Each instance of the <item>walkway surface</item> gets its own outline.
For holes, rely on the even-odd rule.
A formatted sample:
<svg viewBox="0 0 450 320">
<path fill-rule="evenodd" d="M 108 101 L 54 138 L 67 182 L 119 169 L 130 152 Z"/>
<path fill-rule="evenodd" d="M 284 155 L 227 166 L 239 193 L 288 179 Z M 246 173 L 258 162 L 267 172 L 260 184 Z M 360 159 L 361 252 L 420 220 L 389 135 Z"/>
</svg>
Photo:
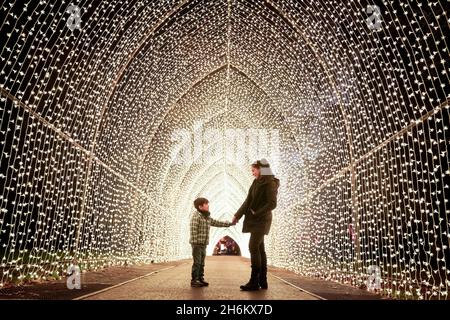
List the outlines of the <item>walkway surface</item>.
<svg viewBox="0 0 450 320">
<path fill-rule="evenodd" d="M 92 296 L 86 299 L 143 299 L 192 300 L 255 300 L 279 299 L 284 300 L 313 300 L 318 299 L 311 295 L 303 292 L 275 278 L 270 279 L 270 290 L 260 290 L 256 292 L 242 292 L 238 286 L 247 282 L 250 270 L 248 264 L 239 257 L 223 257 L 217 256 L 207 258 L 205 269 L 205 278 L 209 283 L 209 287 L 193 288 L 190 287 L 190 278 L 191 262 L 186 262 L 173 268 L 162 271 L 156 274 Z"/>
<path fill-rule="evenodd" d="M 168 263 L 122 267 L 113 267 L 98 271 L 83 273 L 81 280 L 82 288 L 78 290 L 71 290 L 67 289 L 65 280 L 40 283 L 16 287 L 0 289 L 0 299 L 73 299 L 96 300 L 118 300 L 123 299 L 144 300 L 287 300 L 350 299 L 380 299 L 380 296 L 369 293 L 363 290 L 331 282 L 301 277 L 291 272 L 275 268 L 269 268 L 269 290 L 262 290 L 254 292 L 243 292 L 238 287 L 247 281 L 250 273 L 250 263 L 248 259 L 234 256 L 214 256 L 206 258 L 205 278 L 210 283 L 209 287 L 195 288 L 190 288 L 190 280 L 191 260 L 185 260 Z"/>
</svg>

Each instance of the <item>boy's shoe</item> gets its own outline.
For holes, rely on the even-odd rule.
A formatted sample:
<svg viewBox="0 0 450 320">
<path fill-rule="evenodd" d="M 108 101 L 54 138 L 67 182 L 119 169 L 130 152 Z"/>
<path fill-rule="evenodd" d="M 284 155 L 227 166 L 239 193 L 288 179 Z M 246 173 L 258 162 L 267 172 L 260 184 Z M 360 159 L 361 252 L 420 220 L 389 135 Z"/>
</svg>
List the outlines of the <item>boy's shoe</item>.
<svg viewBox="0 0 450 320">
<path fill-rule="evenodd" d="M 204 285 L 202 286 L 207 286 L 210 284 L 203 279 L 205 278 L 200 278 L 200 280 L 199 281 Z"/>
<path fill-rule="evenodd" d="M 204 285 L 198 280 L 191 280 L 191 287 L 203 287 Z"/>
</svg>

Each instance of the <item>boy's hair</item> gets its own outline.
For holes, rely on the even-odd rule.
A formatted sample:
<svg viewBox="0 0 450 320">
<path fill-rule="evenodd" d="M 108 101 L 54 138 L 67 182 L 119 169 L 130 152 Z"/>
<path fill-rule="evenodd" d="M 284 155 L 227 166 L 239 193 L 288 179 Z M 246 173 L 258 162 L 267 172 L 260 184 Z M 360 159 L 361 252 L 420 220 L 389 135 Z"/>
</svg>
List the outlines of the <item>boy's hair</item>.
<svg viewBox="0 0 450 320">
<path fill-rule="evenodd" d="M 198 210 L 200 209 L 198 208 L 206 203 L 209 203 L 208 199 L 204 198 L 198 198 L 194 200 L 194 207 Z"/>
</svg>

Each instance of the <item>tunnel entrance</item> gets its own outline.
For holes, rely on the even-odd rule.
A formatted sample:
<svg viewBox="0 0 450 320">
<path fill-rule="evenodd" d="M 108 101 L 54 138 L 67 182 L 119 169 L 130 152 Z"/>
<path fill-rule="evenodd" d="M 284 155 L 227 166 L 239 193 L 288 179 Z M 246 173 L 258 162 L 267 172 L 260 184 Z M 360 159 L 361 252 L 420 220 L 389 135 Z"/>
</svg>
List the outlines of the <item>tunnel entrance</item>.
<svg viewBox="0 0 450 320">
<path fill-rule="evenodd" d="M 241 253 L 240 248 L 238 244 L 235 240 L 228 236 L 224 236 L 217 242 L 214 248 L 213 255 L 215 256 L 224 255 L 228 255 L 241 256 Z"/>
<path fill-rule="evenodd" d="M 257 159 L 267 159 L 280 183 L 266 248 L 270 264 L 308 276 L 361 286 L 370 277 L 381 281 L 384 296 L 409 299 L 450 299 L 450 235 L 448 189 L 450 182 L 450 96 L 448 34 L 448 1 L 377 1 L 378 6 L 361 1 L 264 0 L 78 1 L 77 12 L 81 12 L 82 21 L 73 25 L 68 3 L 47 0 L 3 1 L 0 6 L 0 182 L 0 286 L 60 276 L 73 260 L 83 269 L 152 262 L 176 261 L 191 257 L 189 213 L 194 212 L 193 201 L 197 195 L 209 199 L 212 217 L 228 222 L 244 203 L 254 179 L 249 165 Z M 236 226 L 210 229 L 206 255 L 235 253 L 249 259 L 249 233 L 243 233 L 243 219 Z M 226 235 L 234 244 L 230 252 L 215 244 Z"/>
</svg>

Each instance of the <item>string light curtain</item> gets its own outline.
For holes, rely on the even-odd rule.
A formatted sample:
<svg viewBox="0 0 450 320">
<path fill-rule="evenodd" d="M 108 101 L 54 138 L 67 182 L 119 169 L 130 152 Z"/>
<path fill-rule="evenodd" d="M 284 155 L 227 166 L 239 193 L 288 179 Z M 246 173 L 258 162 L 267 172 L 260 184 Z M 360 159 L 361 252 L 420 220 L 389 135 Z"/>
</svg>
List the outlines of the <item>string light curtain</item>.
<svg viewBox="0 0 450 320">
<path fill-rule="evenodd" d="M 268 141 L 268 149 L 240 156 L 241 160 L 267 156 L 281 180 L 279 201 L 268 243 L 269 262 L 305 275 L 364 287 L 374 265 L 381 271 L 381 294 L 404 299 L 448 299 L 449 279 L 449 129 L 449 28 L 448 1 L 347 1 L 241 0 L 87 1 L 5 0 L 0 7 L 0 144 L 0 284 L 61 276 L 73 261 L 87 269 L 132 263 L 167 261 L 189 257 L 188 221 L 195 196 L 208 196 L 214 217 L 229 220 L 244 198 L 251 182 L 248 163 L 228 158 L 243 142 L 237 139 L 203 137 L 202 150 L 184 162 L 175 161 L 184 152 L 173 136 L 182 129 L 189 132 L 255 130 L 258 141 Z M 213 231 L 213 240 L 230 234 L 246 252 L 247 240 L 238 227 Z M 195 148 L 196 142 L 187 138 L 183 147 Z"/>
</svg>

